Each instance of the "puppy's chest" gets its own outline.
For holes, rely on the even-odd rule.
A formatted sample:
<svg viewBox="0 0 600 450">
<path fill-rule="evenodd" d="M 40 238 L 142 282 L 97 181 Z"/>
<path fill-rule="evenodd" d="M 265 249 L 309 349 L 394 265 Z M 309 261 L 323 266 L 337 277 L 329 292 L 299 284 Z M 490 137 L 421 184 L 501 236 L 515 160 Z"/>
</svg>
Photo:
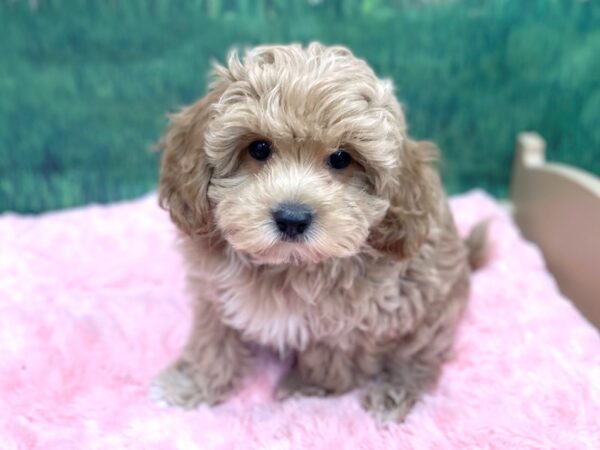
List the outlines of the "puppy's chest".
<svg viewBox="0 0 600 450">
<path fill-rule="evenodd" d="M 238 330 L 248 339 L 283 351 L 304 349 L 313 341 L 334 339 L 338 346 L 350 346 L 358 331 L 372 335 L 379 333 L 384 337 L 401 329 L 404 313 L 397 279 L 391 274 L 385 282 L 374 282 L 367 277 L 360 277 L 342 284 L 333 279 L 308 278 L 294 284 L 282 284 L 268 278 L 260 279 L 255 278 L 246 284 L 226 287 L 221 291 L 220 300 L 224 321 L 230 326 Z"/>
<path fill-rule="evenodd" d="M 288 289 L 276 290 L 256 289 L 256 286 L 247 286 L 241 289 L 231 288 L 223 291 L 220 299 L 225 323 L 241 332 L 243 336 L 250 340 L 284 351 L 291 349 L 304 349 L 315 335 L 311 326 L 312 318 L 315 315 L 307 301 L 296 293 Z"/>
</svg>

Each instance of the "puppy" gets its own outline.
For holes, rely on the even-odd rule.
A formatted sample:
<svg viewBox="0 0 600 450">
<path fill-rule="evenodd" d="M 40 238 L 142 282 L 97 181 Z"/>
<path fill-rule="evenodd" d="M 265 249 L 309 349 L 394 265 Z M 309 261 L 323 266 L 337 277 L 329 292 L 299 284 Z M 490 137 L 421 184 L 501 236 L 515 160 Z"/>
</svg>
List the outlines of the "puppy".
<svg viewBox="0 0 600 450">
<path fill-rule="evenodd" d="M 454 332 L 469 293 L 469 247 L 459 238 L 433 163 L 437 152 L 432 144 L 412 140 L 408 135 L 405 119 L 390 82 L 379 80 L 367 64 L 342 47 L 327 47 L 314 43 L 305 48 L 298 45 L 257 47 L 240 60 L 234 52 L 226 67 L 215 66 L 214 79 L 205 97 L 171 117 L 170 125 L 162 142 L 163 154 L 159 192 L 160 200 L 181 232 L 181 247 L 188 265 L 188 281 L 195 305 L 192 331 L 180 356 L 155 379 L 151 393 L 168 404 L 187 408 L 223 401 L 241 379 L 249 357 L 248 343 L 258 343 L 296 356 L 294 365 L 279 381 L 276 396 L 280 399 L 301 395 L 336 395 L 365 384 L 361 403 L 381 420 L 402 421 L 424 392 L 434 385 L 451 348 Z"/>
</svg>

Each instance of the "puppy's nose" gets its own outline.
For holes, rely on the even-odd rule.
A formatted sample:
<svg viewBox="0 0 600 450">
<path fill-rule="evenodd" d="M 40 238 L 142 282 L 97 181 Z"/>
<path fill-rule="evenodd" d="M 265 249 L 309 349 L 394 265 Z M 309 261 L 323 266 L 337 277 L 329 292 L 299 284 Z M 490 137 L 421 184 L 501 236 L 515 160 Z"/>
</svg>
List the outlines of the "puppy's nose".
<svg viewBox="0 0 600 450">
<path fill-rule="evenodd" d="M 312 209 L 308 206 L 304 204 L 294 203 L 285 203 L 278 206 L 273 212 L 273 217 L 279 231 L 287 238 L 295 238 L 298 236 L 303 234 L 311 224 L 313 217 Z"/>
</svg>

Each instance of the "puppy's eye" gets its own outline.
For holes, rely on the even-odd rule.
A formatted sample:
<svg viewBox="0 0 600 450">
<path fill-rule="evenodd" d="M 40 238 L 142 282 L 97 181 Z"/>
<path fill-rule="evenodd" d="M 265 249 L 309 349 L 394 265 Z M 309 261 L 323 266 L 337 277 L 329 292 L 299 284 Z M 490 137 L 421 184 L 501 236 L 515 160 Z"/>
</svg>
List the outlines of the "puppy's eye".
<svg viewBox="0 0 600 450">
<path fill-rule="evenodd" d="M 328 164 L 333 168 L 339 170 L 343 169 L 349 166 L 352 162 L 352 158 L 350 154 L 342 149 L 338 149 L 328 157 Z"/>
<path fill-rule="evenodd" d="M 259 161 L 264 161 L 270 156 L 271 152 L 271 146 L 269 142 L 264 140 L 257 140 L 249 144 L 248 150 L 251 157 Z"/>
</svg>

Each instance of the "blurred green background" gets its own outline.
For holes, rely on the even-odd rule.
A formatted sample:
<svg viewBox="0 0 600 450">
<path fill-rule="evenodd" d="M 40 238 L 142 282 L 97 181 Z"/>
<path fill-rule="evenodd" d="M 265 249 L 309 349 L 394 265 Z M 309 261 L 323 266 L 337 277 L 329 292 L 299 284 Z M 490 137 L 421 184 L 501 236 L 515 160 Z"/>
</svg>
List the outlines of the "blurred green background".
<svg viewBox="0 0 600 450">
<path fill-rule="evenodd" d="M 600 2 L 572 0 L 339 0 L 303 1 L 265 0 L 66 0 L 0 1 L 0 211 L 36 212 L 94 202 L 106 202 L 138 196 L 156 187 L 158 155 L 150 149 L 166 126 L 165 114 L 203 94 L 209 61 L 224 58 L 230 48 L 256 44 L 319 41 L 346 45 L 368 60 L 380 75 L 394 79 L 398 96 L 406 107 L 411 131 L 417 137 L 435 140 L 443 150 L 442 170 L 448 190 L 453 193 L 479 186 L 500 197 L 506 196 L 515 134 L 522 130 L 537 130 L 549 141 L 549 158 L 579 166 L 599 175 L 600 169 Z"/>
</svg>

